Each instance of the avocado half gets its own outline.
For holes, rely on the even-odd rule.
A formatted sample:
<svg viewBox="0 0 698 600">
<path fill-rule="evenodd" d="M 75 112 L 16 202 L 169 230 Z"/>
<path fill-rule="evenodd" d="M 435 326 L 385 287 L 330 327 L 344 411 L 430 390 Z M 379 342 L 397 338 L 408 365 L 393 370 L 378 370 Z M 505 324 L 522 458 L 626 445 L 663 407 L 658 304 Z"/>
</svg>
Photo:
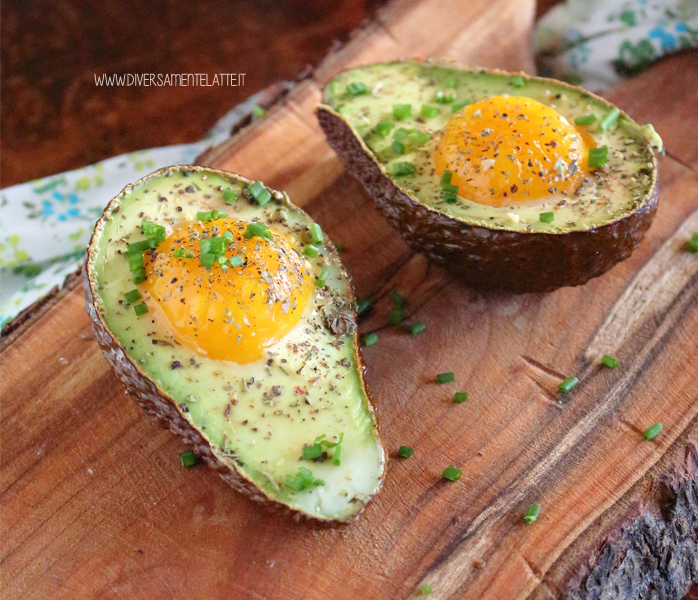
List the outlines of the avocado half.
<svg viewBox="0 0 698 600">
<path fill-rule="evenodd" d="M 98 342 L 110 366 L 147 413 L 157 417 L 188 444 L 234 488 L 252 498 L 294 514 L 329 522 L 353 520 L 380 489 L 385 471 L 385 455 L 364 375 L 365 370 L 359 350 L 353 287 L 330 240 L 304 211 L 291 203 L 287 195 L 235 174 L 197 166 L 172 166 L 155 172 L 128 186 L 107 205 L 88 246 L 83 279 L 87 310 Z M 182 227 L 195 222 L 213 237 L 223 235 L 222 213 L 240 223 L 268 226 L 269 245 L 276 253 L 281 236 L 294 246 L 291 252 L 311 285 L 310 298 L 297 325 L 276 342 L 267 346 L 259 360 L 236 362 L 210 356 L 182 338 L 151 294 L 149 283 L 132 270 L 128 257 L 135 249 L 143 252 L 143 261 L 186 265 L 200 275 L 232 280 L 251 268 L 249 258 L 239 265 L 228 258 L 228 268 L 203 267 L 203 257 L 176 255 L 168 244 Z M 197 302 L 203 286 L 184 286 L 182 301 Z M 285 298 L 269 294 L 268 306 L 290 311 Z M 240 243 L 257 242 L 257 251 L 268 239 L 239 237 Z M 148 237 L 159 226 L 163 236 L 148 247 Z M 259 269 L 260 282 L 273 272 Z M 196 254 L 196 240 L 191 240 L 191 254 Z M 152 268 L 148 277 L 163 276 Z M 257 271 L 248 281 L 256 282 Z M 221 324 L 221 336 L 228 330 Z"/>
<path fill-rule="evenodd" d="M 398 230 L 410 246 L 469 285 L 485 289 L 501 289 L 515 293 L 544 292 L 585 283 L 631 255 L 649 229 L 657 209 L 657 163 L 653 148 L 661 152 L 663 143 L 650 124 L 642 127 L 607 101 L 587 91 L 559 81 L 517 73 L 431 62 L 402 61 L 375 64 L 344 71 L 331 80 L 323 91 L 323 103 L 317 107 L 317 117 L 331 147 L 335 150 L 346 169 L 363 185 L 390 224 Z M 573 213 L 576 198 L 544 208 L 510 206 L 491 208 L 459 196 L 457 204 L 442 203 L 439 179 L 433 164 L 434 145 L 458 108 L 496 94 L 529 97 L 555 109 L 572 123 L 578 115 L 593 114 L 596 122 L 587 131 L 598 144 L 609 146 L 609 164 L 596 174 L 583 193 L 586 212 Z M 391 148 L 391 135 L 380 131 L 381 124 L 395 133 L 401 126 L 431 139 L 425 145 L 396 154 Z M 394 163 L 408 160 L 417 166 L 415 174 L 396 178 L 390 173 Z M 397 121 L 391 109 L 396 104 L 410 104 L 412 115 Z M 611 111 L 618 114 L 609 130 L 601 132 L 599 125 Z M 556 213 L 554 223 L 543 223 L 538 215 L 545 210 Z M 419 111 L 424 104 L 432 108 L 428 117 Z"/>
</svg>

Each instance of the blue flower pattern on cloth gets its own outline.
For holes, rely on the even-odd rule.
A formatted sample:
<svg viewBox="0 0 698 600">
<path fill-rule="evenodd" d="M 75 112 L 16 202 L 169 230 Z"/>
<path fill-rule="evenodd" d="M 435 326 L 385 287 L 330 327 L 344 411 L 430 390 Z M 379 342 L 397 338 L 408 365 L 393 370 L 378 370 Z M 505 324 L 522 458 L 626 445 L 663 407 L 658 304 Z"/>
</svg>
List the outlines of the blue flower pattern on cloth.
<svg viewBox="0 0 698 600">
<path fill-rule="evenodd" d="M 250 112 L 258 101 L 260 95 L 255 95 L 233 109 L 220 120 L 202 141 L 196 143 L 144 150 L 111 158 L 91 166 L 3 189 L 0 194 L 0 327 L 16 316 L 19 312 L 40 298 L 79 267 L 95 223 L 107 203 L 127 185 L 156 169 L 174 164 L 190 164 L 206 149 L 227 139 L 233 124 Z"/>
</svg>

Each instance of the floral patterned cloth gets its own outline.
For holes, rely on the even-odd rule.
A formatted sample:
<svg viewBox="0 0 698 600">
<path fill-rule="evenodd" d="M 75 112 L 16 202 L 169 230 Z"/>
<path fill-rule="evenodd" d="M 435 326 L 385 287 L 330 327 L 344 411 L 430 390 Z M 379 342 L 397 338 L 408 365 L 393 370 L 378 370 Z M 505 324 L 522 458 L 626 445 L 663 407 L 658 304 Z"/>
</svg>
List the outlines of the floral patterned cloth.
<svg viewBox="0 0 698 600">
<path fill-rule="evenodd" d="M 534 45 L 539 73 L 578 84 L 592 91 L 602 90 L 645 69 L 654 61 L 666 54 L 698 46 L 698 0 L 568 0 L 549 11 L 539 22 L 535 32 Z"/>
<path fill-rule="evenodd" d="M 202 142 L 140 151 L 115 157 L 81 169 L 0 190 L 0 327 L 75 271 L 82 258 L 94 224 L 107 202 L 127 184 L 158 168 L 174 164 L 187 164 L 210 145 L 221 143 L 228 135 L 233 123 L 252 110 L 259 97 L 254 96 L 224 116 Z M 595 91 L 608 87 L 623 77 L 632 76 L 666 53 L 698 45 L 698 0 L 568 0 L 549 11 L 537 24 L 534 45 L 541 74 L 576 83 Z"/>
<path fill-rule="evenodd" d="M 233 124 L 250 112 L 257 103 L 259 95 L 255 95 L 226 114 L 201 142 L 145 150 L 114 157 L 84 168 L 6 188 L 0 191 L 0 328 L 21 311 L 47 293 L 78 268 L 95 224 L 106 204 L 128 184 L 159 168 L 175 164 L 189 164 L 209 146 L 219 144 L 228 137 Z"/>
</svg>

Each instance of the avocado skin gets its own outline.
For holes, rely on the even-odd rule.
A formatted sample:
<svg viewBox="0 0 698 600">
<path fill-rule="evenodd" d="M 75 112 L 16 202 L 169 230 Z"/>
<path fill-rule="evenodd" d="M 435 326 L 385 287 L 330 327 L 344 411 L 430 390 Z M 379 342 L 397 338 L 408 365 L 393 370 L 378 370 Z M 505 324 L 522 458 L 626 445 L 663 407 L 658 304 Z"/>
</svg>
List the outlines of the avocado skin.
<svg viewBox="0 0 698 600">
<path fill-rule="evenodd" d="M 196 453 L 233 488 L 253 500 L 262 503 L 273 512 L 289 516 L 296 520 L 306 520 L 328 524 L 338 524 L 356 520 L 381 489 L 385 475 L 385 461 L 383 465 L 382 475 L 372 497 L 366 501 L 361 509 L 345 520 L 330 520 L 296 510 L 276 500 L 257 487 L 233 461 L 218 456 L 205 436 L 183 416 L 182 410 L 175 400 L 146 375 L 144 371 L 129 357 L 124 347 L 108 328 L 95 302 L 97 282 L 95 277 L 91 277 L 89 265 L 94 259 L 96 246 L 93 242 L 97 237 L 104 222 L 125 195 L 148 179 L 159 177 L 169 170 L 178 169 L 198 170 L 235 177 L 248 183 L 253 181 L 240 175 L 220 170 L 197 166 L 180 166 L 176 165 L 160 169 L 127 186 L 108 204 L 96 225 L 88 246 L 82 271 L 82 279 L 86 308 L 91 321 L 95 337 L 106 360 L 126 389 L 127 393 L 133 395 L 146 413 L 155 417 L 174 434 L 181 436 L 186 444 L 193 447 Z M 380 426 L 365 376 L 366 367 L 359 351 L 359 335 L 357 327 L 353 334 L 354 361 L 375 425 L 379 443 L 383 446 Z M 351 279 L 342 264 L 342 273 L 350 283 Z M 353 310 L 353 321 L 357 321 L 357 313 Z M 273 188 L 266 187 L 273 194 Z"/>
<path fill-rule="evenodd" d="M 330 145 L 344 166 L 364 187 L 389 223 L 400 232 L 409 246 L 452 274 L 459 280 L 473 287 L 488 290 L 498 289 L 514 293 L 539 293 L 552 291 L 561 287 L 581 285 L 611 269 L 617 263 L 629 257 L 643 239 L 655 216 L 658 200 L 658 188 L 656 180 L 646 202 L 635 212 L 623 218 L 587 231 L 573 231 L 557 234 L 492 229 L 467 223 L 431 209 L 402 191 L 384 171 L 377 160 L 340 115 L 328 107 L 320 104 L 315 113 Z"/>
</svg>

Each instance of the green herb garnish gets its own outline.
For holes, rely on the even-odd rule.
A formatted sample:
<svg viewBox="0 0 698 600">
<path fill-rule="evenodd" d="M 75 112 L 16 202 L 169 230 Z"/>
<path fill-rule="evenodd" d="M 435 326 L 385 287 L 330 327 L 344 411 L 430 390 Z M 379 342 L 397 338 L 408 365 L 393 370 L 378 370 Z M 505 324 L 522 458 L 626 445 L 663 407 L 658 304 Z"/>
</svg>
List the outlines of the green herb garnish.
<svg viewBox="0 0 698 600">
<path fill-rule="evenodd" d="M 423 584 L 420 588 L 420 594 L 423 596 L 427 596 L 431 594 L 432 592 L 432 586 L 428 584 Z"/>
<path fill-rule="evenodd" d="M 650 441 L 655 437 L 662 431 L 663 427 L 662 423 L 657 422 L 642 433 L 646 441 Z"/>
<path fill-rule="evenodd" d="M 467 99 L 460 102 L 456 103 L 452 105 L 451 109 L 454 114 L 456 113 L 466 106 L 467 106 L 472 103 L 472 99 Z"/>
<path fill-rule="evenodd" d="M 304 250 L 304 254 L 310 257 L 310 258 L 314 258 L 318 256 L 319 254 L 319 249 L 316 245 L 309 244 L 305 246 Z"/>
<path fill-rule="evenodd" d="M 378 335 L 374 332 L 367 334 L 362 337 L 362 346 L 367 347 L 377 343 L 378 339 Z"/>
<path fill-rule="evenodd" d="M 408 331 L 410 335 L 416 335 L 426 330 L 426 325 L 422 322 L 415 322 L 409 326 Z"/>
<path fill-rule="evenodd" d="M 458 404 L 463 403 L 467 401 L 467 392 L 456 392 L 454 395 L 454 403 Z"/>
<path fill-rule="evenodd" d="M 190 251 L 183 248 L 180 248 L 173 251 L 173 257 L 182 258 L 187 258 L 189 259 L 194 258 L 194 253 Z"/>
<path fill-rule="evenodd" d="M 258 117 L 256 118 L 263 117 L 265 114 L 265 110 L 257 105 L 253 106 L 253 107 L 251 111 L 253 115 L 253 116 Z"/>
<path fill-rule="evenodd" d="M 200 255 L 200 265 L 206 267 L 213 267 L 216 259 L 216 255 L 212 253 L 205 253 Z"/>
<path fill-rule="evenodd" d="M 372 305 L 371 300 L 367 298 L 357 299 L 357 316 L 361 316 L 362 314 L 367 313 L 371 309 Z"/>
<path fill-rule="evenodd" d="M 237 199 L 238 195 L 237 191 L 230 188 L 226 188 L 228 189 L 223 190 L 222 195 L 227 204 L 233 204 Z"/>
<path fill-rule="evenodd" d="M 324 287 L 326 284 L 329 273 L 329 269 L 325 268 L 321 271 L 321 272 L 319 276 L 317 278 L 317 283 L 318 287 Z"/>
<path fill-rule="evenodd" d="M 605 366 L 609 368 L 614 369 L 618 366 L 619 362 L 619 360 L 609 355 L 604 355 L 601 362 Z"/>
<path fill-rule="evenodd" d="M 561 393 L 565 394 L 572 390 L 579 382 L 578 378 L 571 376 L 566 378 L 559 384 L 558 388 Z"/>
<path fill-rule="evenodd" d="M 524 79 L 520 76 L 516 76 L 512 78 L 511 82 L 513 87 L 517 89 L 520 89 L 524 87 L 525 83 Z"/>
<path fill-rule="evenodd" d="M 541 508 L 540 504 L 534 503 L 529 506 L 523 519 L 526 524 L 531 524 L 536 521 L 539 515 Z"/>
<path fill-rule="evenodd" d="M 442 476 L 443 478 L 453 482 L 455 482 L 459 480 L 462 474 L 462 470 L 452 466 L 449 466 L 443 471 Z"/>
<path fill-rule="evenodd" d="M 390 294 L 391 299 L 393 303 L 397 306 L 405 306 L 407 301 L 405 297 L 398 293 L 395 289 L 391 289 Z"/>
<path fill-rule="evenodd" d="M 148 306 L 144 302 L 133 306 L 135 312 L 137 316 L 141 316 L 149 312 Z"/>
<path fill-rule="evenodd" d="M 555 213 L 553 212 L 543 212 L 545 213 L 540 213 L 539 217 L 540 221 L 545 223 L 549 223 L 554 221 Z"/>
<path fill-rule="evenodd" d="M 588 156 L 588 164 L 589 168 L 601 168 L 607 164 L 608 158 L 608 148 L 606 145 L 596 148 L 590 148 Z"/>
<path fill-rule="evenodd" d="M 692 253 L 698 253 L 698 233 L 693 233 L 691 238 L 687 243 L 687 250 Z"/>
<path fill-rule="evenodd" d="M 194 452 L 193 450 L 189 450 L 180 454 L 180 458 L 182 466 L 189 468 L 194 466 L 198 464 L 199 460 L 198 456 Z"/>
<path fill-rule="evenodd" d="M 142 298 L 141 294 L 138 289 L 134 289 L 124 294 L 124 297 L 127 303 L 132 304 Z"/>
<path fill-rule="evenodd" d="M 436 378 L 437 383 L 442 384 L 443 384 L 455 381 L 455 376 L 453 372 L 446 372 L 444 373 L 438 374 Z"/>
<path fill-rule="evenodd" d="M 261 207 L 265 206 L 272 198 L 271 194 L 264 186 L 260 181 L 256 181 L 248 186 L 247 190 L 250 194 L 256 200 L 257 204 Z"/>
<path fill-rule="evenodd" d="M 324 237 L 323 232 L 319 224 L 315 223 L 312 223 L 309 228 L 311 236 L 312 243 L 317 246 L 324 246 Z"/>
<path fill-rule="evenodd" d="M 392 122 L 383 120 L 377 123 L 375 128 L 376 134 L 382 137 L 386 137 L 390 132 L 394 126 Z"/>
<path fill-rule="evenodd" d="M 412 109 L 411 104 L 393 104 L 392 110 L 393 116 L 396 120 L 403 120 L 412 117 Z"/>
<path fill-rule="evenodd" d="M 267 226 L 263 223 L 260 222 L 248 223 L 246 230 L 243 234 L 244 239 L 250 239 L 253 237 L 259 237 L 271 241 L 273 240 L 273 236 L 271 232 Z"/>
<path fill-rule="evenodd" d="M 347 85 L 346 90 L 347 94 L 352 97 L 356 97 L 362 95 L 368 94 L 369 90 L 365 83 L 361 82 L 353 82 Z"/>
<path fill-rule="evenodd" d="M 397 162 L 392 164 L 391 169 L 391 174 L 395 177 L 399 177 L 413 175 L 416 173 L 416 169 L 415 165 L 409 162 Z"/>
<path fill-rule="evenodd" d="M 414 449 L 411 447 L 404 446 L 400 446 L 398 452 L 399 456 L 402 458 L 410 458 L 414 453 Z"/>
<path fill-rule="evenodd" d="M 231 257 L 229 263 L 231 267 L 238 267 L 244 264 L 244 260 L 242 256 L 238 255 L 234 255 L 236 256 Z"/>
<path fill-rule="evenodd" d="M 442 186 L 451 184 L 452 176 L 453 175 L 452 171 L 448 170 L 444 170 L 441 177 L 440 181 L 440 185 Z"/>
<path fill-rule="evenodd" d="M 436 95 L 435 100 L 437 103 L 448 104 L 455 102 L 455 92 L 452 90 L 446 90 L 444 91 L 438 91 Z"/>
<path fill-rule="evenodd" d="M 405 153 L 405 144 L 399 141 L 395 140 L 391 143 L 391 148 L 395 154 L 402 155 Z"/>
<path fill-rule="evenodd" d="M 151 239 L 147 239 L 132 243 L 127 244 L 127 254 L 134 254 L 141 253 L 146 250 L 156 247 L 157 244 L 153 245 L 154 241 L 151 241 Z"/>
<path fill-rule="evenodd" d="M 618 121 L 620 114 L 620 110 L 617 108 L 613 108 L 600 122 L 598 128 L 600 132 L 604 132 L 610 129 L 615 127 Z"/>
<path fill-rule="evenodd" d="M 337 450 L 340 450 L 340 455 L 336 464 L 336 466 L 340 464 L 341 451 L 340 446 L 343 440 L 343 433 L 340 433 L 337 442 L 330 442 L 325 439 L 326 435 L 323 435 L 316 437 L 312 445 L 306 446 L 302 449 L 302 458 L 305 460 L 316 460 L 323 457 L 324 449 L 323 451 L 323 446 L 328 449 L 336 448 L 333 457 L 337 455 Z"/>
<path fill-rule="evenodd" d="M 299 467 L 297 473 L 294 475 L 287 475 L 285 479 L 285 484 L 292 489 L 296 491 L 302 491 L 311 487 L 324 486 L 325 484 L 323 480 L 319 479 L 315 479 L 311 471 L 304 467 Z"/>
<path fill-rule="evenodd" d="M 421 107 L 420 114 L 426 118 L 432 118 L 437 117 L 440 113 L 440 108 L 424 104 Z"/>
<path fill-rule="evenodd" d="M 596 114 L 588 114 L 582 116 L 576 117 L 574 121 L 575 125 L 582 126 L 588 126 L 592 124 L 596 121 Z"/>
<path fill-rule="evenodd" d="M 388 322 L 391 326 L 397 326 L 403 323 L 404 317 L 404 311 L 402 307 L 393 307 L 389 313 Z"/>
</svg>

